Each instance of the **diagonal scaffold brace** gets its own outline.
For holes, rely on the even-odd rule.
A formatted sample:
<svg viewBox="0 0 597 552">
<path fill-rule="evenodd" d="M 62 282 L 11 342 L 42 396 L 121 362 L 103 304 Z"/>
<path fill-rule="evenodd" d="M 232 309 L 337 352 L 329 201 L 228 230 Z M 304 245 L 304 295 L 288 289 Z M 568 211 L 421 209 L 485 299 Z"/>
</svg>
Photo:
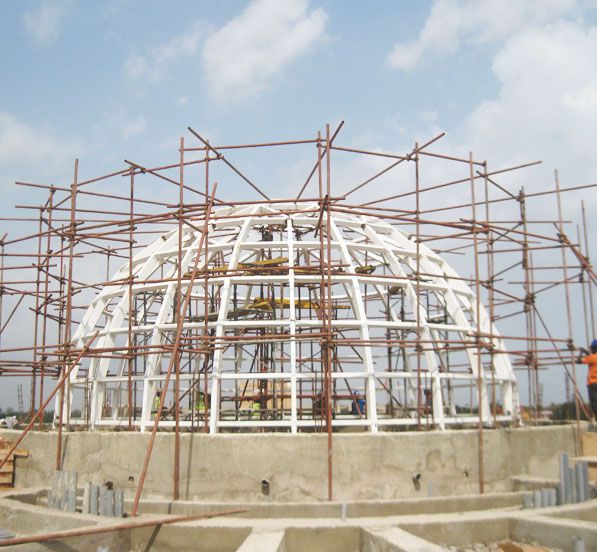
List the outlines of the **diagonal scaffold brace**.
<svg viewBox="0 0 597 552">
<path fill-rule="evenodd" d="M 152 431 L 148 445 L 132 509 L 132 517 L 137 515 L 139 503 L 147 473 L 148 468 L 165 400 L 166 393 L 162 393 L 156 414 Z M 208 223 L 215 199 L 215 195 L 217 188 L 217 184 L 215 182 L 208 202 L 205 215 L 204 226 L 191 272 L 187 291 L 181 308 L 179 304 L 180 313 L 184 313 L 188 308 L 191 297 L 191 291 L 198 273 L 198 266 L 200 255 L 206 236 L 208 228 Z M 167 390 L 180 346 L 183 327 L 184 316 L 178 316 L 175 338 L 167 371 L 163 387 Z"/>
</svg>

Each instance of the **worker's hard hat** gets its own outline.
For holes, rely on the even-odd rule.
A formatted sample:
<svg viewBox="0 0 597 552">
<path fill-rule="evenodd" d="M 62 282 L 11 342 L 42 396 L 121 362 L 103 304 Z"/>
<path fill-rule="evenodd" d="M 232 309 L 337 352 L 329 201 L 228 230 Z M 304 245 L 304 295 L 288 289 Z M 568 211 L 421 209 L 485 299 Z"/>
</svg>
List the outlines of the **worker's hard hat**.
<svg viewBox="0 0 597 552">
<path fill-rule="evenodd" d="M 591 348 L 597 347 L 597 339 L 594 339 L 591 343 Z"/>
</svg>

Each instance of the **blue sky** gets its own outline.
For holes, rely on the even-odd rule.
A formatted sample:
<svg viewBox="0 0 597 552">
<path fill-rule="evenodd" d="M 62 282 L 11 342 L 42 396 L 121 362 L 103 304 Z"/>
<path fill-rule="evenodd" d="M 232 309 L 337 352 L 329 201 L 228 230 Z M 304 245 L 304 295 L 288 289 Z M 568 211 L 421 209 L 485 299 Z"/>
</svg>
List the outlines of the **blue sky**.
<svg viewBox="0 0 597 552">
<path fill-rule="evenodd" d="M 0 154 L 0 175 L 5 180 L 35 176 L 38 181 L 63 175 L 64 169 L 78 156 L 84 169 L 109 171 L 127 156 L 139 155 L 150 161 L 168 157 L 188 124 L 204 131 L 212 140 L 237 141 L 310 136 L 326 122 L 345 120 L 344 141 L 394 149 L 426 137 L 437 129 L 448 131 L 449 148 L 479 151 L 482 157 L 501 162 L 516 158 L 553 158 L 560 170 L 576 169 L 570 178 L 596 178 L 597 172 L 587 153 L 564 154 L 563 135 L 575 148 L 595 121 L 595 3 L 569 0 L 450 1 L 375 1 L 290 0 L 173 2 L 144 1 L 84 2 L 73 0 L 3 2 L 0 41 L 0 62 L 4 81 L 0 91 L 0 137 L 4 152 Z M 25 151 L 27 145 L 38 151 L 33 160 Z"/>
<path fill-rule="evenodd" d="M 125 157 L 150 166 L 176 159 L 178 139 L 191 125 L 214 142 L 237 143 L 313 137 L 317 130 L 345 119 L 341 144 L 401 152 L 442 131 L 448 132 L 437 150 L 464 156 L 471 150 L 494 167 L 542 159 L 543 165 L 511 182 L 532 191 L 553 187 L 553 169 L 559 168 L 564 187 L 597 181 L 594 135 L 597 123 L 597 2 L 586 0 L 379 0 L 367 2 L 354 0 L 152 1 L 119 0 L 96 2 L 78 0 L 4 1 L 0 8 L 0 182 L 5 200 L 1 209 L 6 217 L 13 204 L 40 197 L 11 185 L 15 179 L 62 184 L 68 181 L 74 157 L 80 158 L 82 177 L 105 173 L 122 168 Z M 248 169 L 263 179 L 266 191 L 274 196 L 281 190 L 294 189 L 314 155 L 281 153 L 270 175 L 263 166 L 246 159 Z M 571 196 L 564 216 L 578 221 L 578 201 L 585 199 L 590 217 L 594 218 L 596 201 L 594 190 Z M 373 167 L 355 163 L 337 171 L 340 176 L 358 179 Z M 24 228 L 5 221 L 4 231 L 20 233 Z M 225 194 L 233 197 L 237 190 L 231 183 Z M 591 228 L 592 244 L 597 242 L 596 228 Z"/>
</svg>

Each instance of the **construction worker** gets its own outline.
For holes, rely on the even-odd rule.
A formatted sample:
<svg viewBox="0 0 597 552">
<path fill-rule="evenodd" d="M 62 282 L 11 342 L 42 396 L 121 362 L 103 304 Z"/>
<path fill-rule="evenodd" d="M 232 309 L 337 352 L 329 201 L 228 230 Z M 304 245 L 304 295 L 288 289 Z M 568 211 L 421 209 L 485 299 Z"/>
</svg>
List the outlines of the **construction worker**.
<svg viewBox="0 0 597 552">
<path fill-rule="evenodd" d="M 205 412 L 205 396 L 203 392 L 199 391 L 197 394 L 195 405 L 195 409 L 198 415 L 199 416 L 203 416 Z"/>
<path fill-rule="evenodd" d="M 597 415 L 597 339 L 594 339 L 590 346 L 590 353 L 583 348 L 580 349 L 581 354 L 578 361 L 588 365 L 587 384 L 588 394 L 592 416 L 592 421 L 594 422 Z"/>
<path fill-rule="evenodd" d="M 156 415 L 158 411 L 160 406 L 161 396 L 161 390 L 157 390 L 154 397 L 152 405 L 152 414 Z"/>
<path fill-rule="evenodd" d="M 262 240 L 260 241 L 267 241 L 265 242 L 273 241 L 274 237 L 272 232 L 271 230 L 271 226 L 266 227 L 262 226 L 259 230 L 260 234 L 261 232 Z"/>
<path fill-rule="evenodd" d="M 351 412 L 354 416 L 358 415 L 359 417 L 365 415 L 366 404 L 364 398 L 361 398 L 359 391 L 356 389 L 353 393 Z"/>
<path fill-rule="evenodd" d="M 425 414 L 428 414 L 432 412 L 432 402 L 433 404 L 432 390 L 429 388 L 425 388 L 424 390 L 423 388 L 424 401 L 424 405 L 423 410 Z"/>
<path fill-rule="evenodd" d="M 261 417 L 261 408 L 260 401 L 258 400 L 254 400 L 252 406 L 252 419 L 255 420 L 259 420 Z"/>
<path fill-rule="evenodd" d="M 314 397 L 312 401 L 313 409 L 313 416 L 321 416 L 323 413 L 323 393 L 320 392 Z"/>
</svg>

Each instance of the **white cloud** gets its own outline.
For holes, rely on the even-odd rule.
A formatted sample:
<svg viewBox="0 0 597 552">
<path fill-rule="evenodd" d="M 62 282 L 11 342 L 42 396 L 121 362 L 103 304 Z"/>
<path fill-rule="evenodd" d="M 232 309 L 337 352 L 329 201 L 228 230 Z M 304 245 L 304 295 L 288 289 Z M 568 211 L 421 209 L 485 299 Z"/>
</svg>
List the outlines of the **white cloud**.
<svg viewBox="0 0 597 552">
<path fill-rule="evenodd" d="M 487 159 L 493 168 L 538 160 L 543 160 L 543 166 L 533 171 L 535 178 L 540 175 L 541 185 L 551 189 L 554 182 L 553 169 L 558 168 L 563 186 L 597 181 L 597 159 L 594 154 L 593 134 L 597 124 L 597 77 L 594 68 L 597 45 L 597 29 L 583 20 L 583 0 L 505 0 L 498 2 L 486 0 L 436 0 L 417 40 L 406 44 L 399 44 L 389 55 L 389 62 L 397 69 L 411 69 L 426 55 L 454 54 L 461 47 L 493 43 L 492 69 L 496 78 L 495 93 L 471 108 L 462 125 L 452 128 L 443 146 L 459 157 L 472 149 L 477 160 Z M 516 187 L 528 184 L 528 172 L 521 171 L 508 176 L 509 182 Z M 583 192 L 583 199 L 594 204 L 597 199 L 597 192 L 591 189 Z M 576 206 L 578 196 L 570 195 Z M 434 128 L 437 121 L 428 121 Z"/>
<path fill-rule="evenodd" d="M 430 13 L 417 39 L 410 42 L 396 44 L 388 56 L 388 63 L 395 69 L 409 70 L 418 65 L 426 54 L 454 54 L 463 42 L 477 44 L 503 40 L 525 25 L 552 22 L 565 15 L 573 15 L 578 4 L 576 0 L 435 0 Z"/>
<path fill-rule="evenodd" d="M 40 45 L 46 46 L 56 42 L 59 38 L 65 21 L 73 4 L 72 0 L 42 0 L 35 9 L 25 12 L 23 16 L 23 21 L 26 31 L 33 37 L 34 41 Z"/>
<path fill-rule="evenodd" d="M 125 123 L 121 131 L 123 138 L 128 139 L 135 136 L 145 133 L 147 124 L 145 118 L 142 116 L 138 116 L 138 117 Z"/>
<path fill-rule="evenodd" d="M 180 59 L 190 57 L 197 53 L 205 33 L 205 27 L 203 23 L 197 23 L 187 32 L 174 37 L 165 43 L 151 48 L 142 53 L 135 52 L 131 53 L 125 62 L 124 71 L 126 76 L 132 79 L 140 79 L 151 82 L 156 82 L 162 78 L 170 65 Z"/>
<path fill-rule="evenodd" d="M 54 132 L 44 127 L 30 125 L 7 112 L 0 112 L 0 186 L 2 190 L 4 202 L 0 206 L 0 211 L 6 214 L 13 211 L 12 206 L 17 197 L 27 196 L 26 191 L 13 186 L 14 181 L 19 180 L 40 183 L 63 183 L 72 177 L 74 159 L 87 151 L 76 140 L 68 139 L 59 136 Z"/>
<path fill-rule="evenodd" d="M 0 168 L 4 168 L 19 165 L 27 166 L 36 165 L 36 166 L 59 163 L 67 159 L 72 159 L 77 151 L 74 144 L 60 139 L 44 131 L 35 130 L 30 126 L 8 113 L 0 112 Z"/>
<path fill-rule="evenodd" d="M 182 96 L 177 99 L 176 104 L 181 107 L 187 104 L 188 100 L 188 96 Z"/>
<path fill-rule="evenodd" d="M 594 154 L 594 133 L 597 126 L 597 74 L 594 69 L 597 46 L 597 27 L 585 28 L 577 23 L 562 22 L 539 28 L 526 29 L 509 38 L 494 58 L 493 69 L 500 82 L 500 91 L 498 99 L 483 101 L 468 117 L 466 132 L 474 140 L 475 148 L 494 157 L 515 161 L 532 157 L 542 159 L 552 168 L 559 168 L 573 178 L 584 182 L 597 179 L 597 159 Z"/>
<path fill-rule="evenodd" d="M 207 40 L 203 49 L 203 63 L 211 98 L 218 102 L 235 102 L 254 96 L 268 88 L 273 77 L 287 65 L 301 56 L 322 39 L 327 19 L 326 13 L 321 7 L 308 12 L 308 0 L 254 0 L 244 11 L 210 36 Z"/>
</svg>

